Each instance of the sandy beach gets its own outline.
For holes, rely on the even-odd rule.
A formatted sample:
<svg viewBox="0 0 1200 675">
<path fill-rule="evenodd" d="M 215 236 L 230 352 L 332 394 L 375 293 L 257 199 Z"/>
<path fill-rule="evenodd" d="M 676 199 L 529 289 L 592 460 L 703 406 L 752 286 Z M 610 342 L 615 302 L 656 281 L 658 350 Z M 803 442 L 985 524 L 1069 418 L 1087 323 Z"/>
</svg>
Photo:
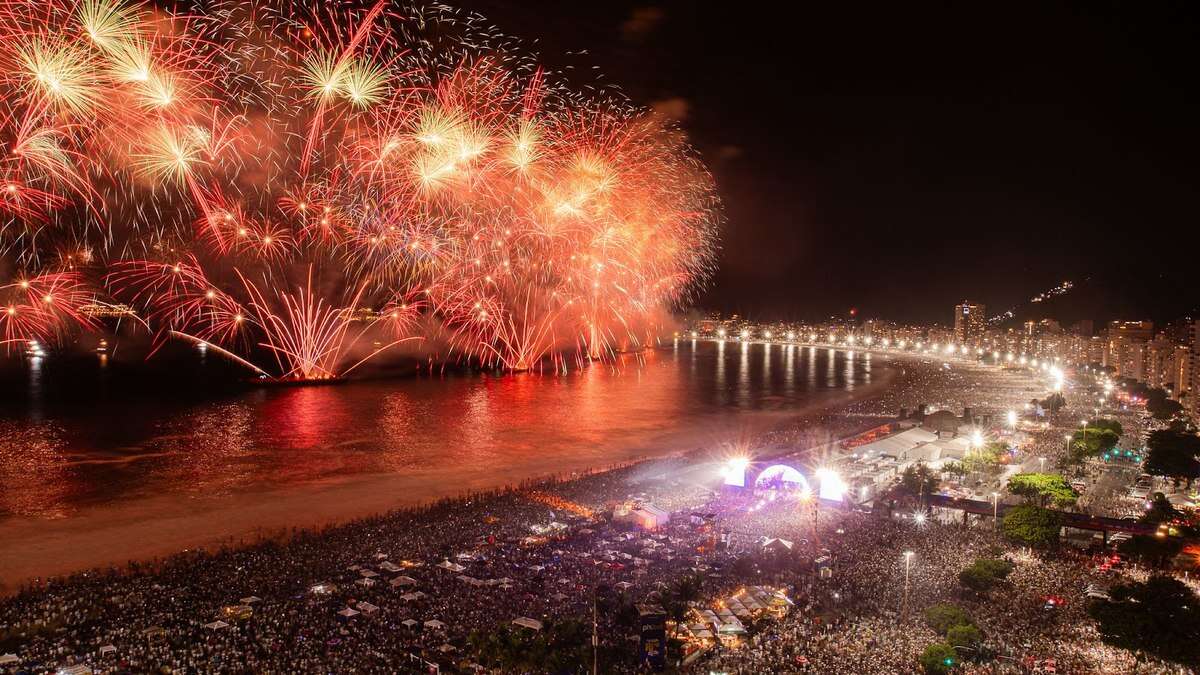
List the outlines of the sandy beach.
<svg viewBox="0 0 1200 675">
<path fill-rule="evenodd" d="M 296 529 L 319 527 L 449 497 L 520 484 L 537 478 L 600 470 L 642 459 L 667 457 L 688 453 L 717 452 L 731 441 L 775 447 L 774 452 L 803 450 L 779 441 L 793 436 L 802 429 L 821 431 L 802 435 L 806 446 L 874 424 L 871 420 L 841 418 L 838 412 L 848 405 L 870 399 L 894 385 L 899 371 L 885 366 L 870 384 L 847 391 L 825 391 L 804 409 L 753 412 L 738 416 L 736 433 L 721 435 L 712 428 L 679 429 L 633 447 L 612 448 L 605 465 L 597 466 L 593 459 L 556 456 L 552 467 L 534 455 L 508 464 L 499 472 L 493 464 L 477 468 L 467 461 L 453 462 L 453 471 L 388 473 L 350 476 L 279 489 L 245 491 L 216 495 L 194 494 L 156 494 L 99 505 L 62 519 L 10 517 L 0 520 L 0 592 L 11 592 L 30 580 L 154 559 L 189 549 L 209 549 L 283 535 Z"/>
</svg>

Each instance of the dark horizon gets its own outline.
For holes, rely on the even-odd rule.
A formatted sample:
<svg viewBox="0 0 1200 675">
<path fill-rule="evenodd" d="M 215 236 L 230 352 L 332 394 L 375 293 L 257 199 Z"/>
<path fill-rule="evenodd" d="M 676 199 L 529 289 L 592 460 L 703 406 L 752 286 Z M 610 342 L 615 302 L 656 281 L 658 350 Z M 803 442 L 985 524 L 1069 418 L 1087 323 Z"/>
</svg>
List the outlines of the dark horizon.
<svg viewBox="0 0 1200 675">
<path fill-rule="evenodd" d="M 676 118 L 713 171 L 727 211 L 716 275 L 698 297 L 697 308 L 762 319 L 815 319 L 849 312 L 906 322 L 948 322 L 955 302 L 967 298 L 1001 312 L 1069 278 L 1080 291 L 1064 297 L 1055 309 L 1060 320 L 1151 318 L 1158 322 L 1193 313 L 1191 262 L 1200 240 L 1188 224 L 1194 211 L 1197 101 L 1188 54 L 1197 36 L 1196 12 L 1185 3 L 1084 5 L 1059 2 L 986 7 L 920 4 L 708 11 L 675 1 L 571 4 L 482 0 L 462 6 L 482 13 L 506 33 L 522 36 L 550 67 L 570 67 L 579 74 L 601 72 L 634 100 Z"/>
</svg>

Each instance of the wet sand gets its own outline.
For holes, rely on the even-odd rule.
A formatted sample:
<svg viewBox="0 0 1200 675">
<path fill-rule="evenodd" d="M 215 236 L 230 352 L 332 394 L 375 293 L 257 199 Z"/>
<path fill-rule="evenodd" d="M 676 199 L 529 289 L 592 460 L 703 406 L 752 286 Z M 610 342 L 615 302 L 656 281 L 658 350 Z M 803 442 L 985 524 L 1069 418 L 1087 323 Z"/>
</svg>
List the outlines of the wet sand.
<svg viewBox="0 0 1200 675">
<path fill-rule="evenodd" d="M 236 544 L 284 534 L 295 528 L 311 528 L 463 494 L 520 484 L 535 478 L 603 469 L 594 465 L 594 459 L 556 456 L 552 467 L 535 455 L 507 464 L 500 473 L 493 464 L 479 468 L 448 458 L 449 466 L 431 470 L 351 476 L 320 483 L 209 496 L 202 494 L 160 494 L 110 502 L 62 519 L 11 517 L 0 521 L 0 592 L 11 592 L 29 580 L 153 559 L 186 550 Z M 899 375 L 895 368 L 886 368 L 872 383 L 849 391 L 829 391 L 801 409 L 744 413 L 736 418 L 741 442 L 764 438 L 765 434 L 822 425 L 823 441 L 852 429 L 875 425 L 870 420 L 837 418 L 840 408 L 882 393 Z M 715 430 L 693 428 L 671 432 L 634 447 L 617 449 L 607 457 L 608 467 L 646 458 L 661 458 L 696 451 L 719 451 Z"/>
</svg>

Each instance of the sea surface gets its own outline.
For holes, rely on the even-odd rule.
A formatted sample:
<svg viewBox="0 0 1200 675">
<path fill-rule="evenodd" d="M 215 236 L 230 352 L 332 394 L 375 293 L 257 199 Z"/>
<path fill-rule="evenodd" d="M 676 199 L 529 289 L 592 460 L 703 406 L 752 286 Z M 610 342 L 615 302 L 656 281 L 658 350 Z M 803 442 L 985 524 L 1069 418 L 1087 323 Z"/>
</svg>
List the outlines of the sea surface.
<svg viewBox="0 0 1200 675">
<path fill-rule="evenodd" d="M 0 586 L 24 578 L 246 536 L 255 531 L 318 523 L 542 476 L 604 467 L 634 459 L 740 444 L 831 401 L 866 390 L 887 371 L 881 357 L 796 346 L 682 341 L 652 351 L 624 355 L 614 364 L 593 364 L 566 374 L 450 374 L 368 379 L 329 386 L 263 388 L 213 385 L 230 379 L 228 372 L 195 354 L 176 356 L 170 367 L 129 374 L 111 357 L 58 369 L 29 359 L 3 376 L 4 398 L 0 402 Z"/>
</svg>

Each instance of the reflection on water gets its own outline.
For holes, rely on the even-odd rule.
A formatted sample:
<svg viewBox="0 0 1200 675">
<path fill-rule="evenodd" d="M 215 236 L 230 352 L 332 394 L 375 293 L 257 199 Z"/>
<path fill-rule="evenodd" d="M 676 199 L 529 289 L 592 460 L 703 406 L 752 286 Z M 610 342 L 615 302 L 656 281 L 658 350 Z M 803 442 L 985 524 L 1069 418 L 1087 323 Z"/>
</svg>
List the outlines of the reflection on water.
<svg viewBox="0 0 1200 675">
<path fill-rule="evenodd" d="M 823 390 L 847 390 L 869 381 L 869 357 L 808 348 L 682 341 L 662 350 L 627 356 L 615 365 L 597 365 L 569 375 L 460 376 L 364 381 L 335 386 L 256 389 L 212 400 L 180 401 L 98 395 L 89 405 L 54 406 L 41 399 L 44 374 L 39 363 L 30 362 L 29 405 L 6 408 L 0 419 L 0 515 L 63 518 L 93 505 L 157 494 L 218 495 L 268 488 L 322 484 L 371 473 L 401 473 L 453 485 L 456 468 L 488 469 L 509 477 L 552 473 L 568 458 L 594 467 L 678 448 L 670 444 L 703 429 L 719 442 L 722 429 L 733 430 L 757 413 L 786 412 L 809 403 Z"/>
</svg>

